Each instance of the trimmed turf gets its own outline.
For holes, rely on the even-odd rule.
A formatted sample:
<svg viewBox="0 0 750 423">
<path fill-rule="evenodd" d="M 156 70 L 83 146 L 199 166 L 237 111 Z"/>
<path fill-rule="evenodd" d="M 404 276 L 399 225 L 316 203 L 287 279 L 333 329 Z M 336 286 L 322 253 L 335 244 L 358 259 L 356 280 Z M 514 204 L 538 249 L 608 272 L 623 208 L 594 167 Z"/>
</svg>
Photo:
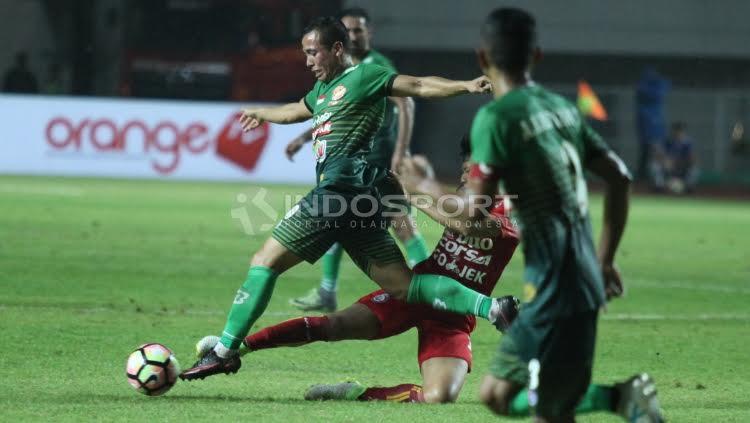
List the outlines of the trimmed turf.
<svg viewBox="0 0 750 423">
<path fill-rule="evenodd" d="M 165 397 L 149 398 L 136 393 L 125 381 L 124 366 L 128 353 L 143 342 L 161 342 L 172 348 L 184 366 L 192 363 L 193 343 L 202 335 L 220 332 L 230 303 L 247 270 L 248 257 L 267 236 L 245 234 L 235 214 L 248 204 L 237 199 L 241 192 L 251 199 L 258 190 L 248 185 L 17 177 L 0 176 L 0 333 L 3 344 L 0 367 L 4 389 L 0 390 L 1 420 L 202 420 L 283 422 L 336 421 L 488 421 L 494 418 L 478 403 L 477 388 L 499 338 L 493 328 L 481 322 L 473 338 L 474 368 L 457 404 L 439 407 L 375 403 L 309 403 L 301 395 L 310 383 L 356 379 L 364 383 L 383 385 L 419 381 L 414 331 L 382 342 L 353 342 L 264 351 L 247 357 L 239 374 L 193 383 L 179 383 Z M 610 383 L 643 369 L 655 376 L 667 416 L 675 422 L 750 421 L 748 354 L 750 338 L 750 207 L 746 203 L 664 198 L 635 198 L 619 261 L 628 289 L 627 297 L 612 303 L 601 321 L 594 380 Z M 274 297 L 258 325 L 268 325 L 298 314 L 286 304 L 290 297 L 302 294 L 317 282 L 318 266 L 301 265 L 280 278 Z M 341 274 L 340 305 L 346 305 L 375 288 L 346 258 Z M 495 293 L 521 293 L 522 254 L 514 259 Z M 284 192 L 304 193 L 304 187 L 268 187 L 271 203 L 279 203 Z M 421 218 L 428 243 L 436 242 L 440 229 Z M 619 421 L 613 417 L 598 414 L 581 417 L 580 421 Z M 601 198 L 594 196 L 592 208 L 596 223 L 600 222 Z M 250 220 L 257 225 L 266 221 L 249 205 Z"/>
</svg>

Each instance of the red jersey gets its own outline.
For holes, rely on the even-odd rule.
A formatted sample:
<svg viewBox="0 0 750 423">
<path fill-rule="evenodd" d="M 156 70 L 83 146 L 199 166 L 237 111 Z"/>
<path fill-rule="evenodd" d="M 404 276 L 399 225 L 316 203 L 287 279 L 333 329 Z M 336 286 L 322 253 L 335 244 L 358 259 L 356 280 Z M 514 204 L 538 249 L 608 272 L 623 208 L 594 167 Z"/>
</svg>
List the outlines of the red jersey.
<svg viewBox="0 0 750 423">
<path fill-rule="evenodd" d="M 446 229 L 431 256 L 415 266 L 414 272 L 418 274 L 435 274 L 449 277 L 476 291 L 489 296 L 492 292 L 505 268 L 510 260 L 519 242 L 519 233 L 505 209 L 503 202 L 498 202 L 491 212 L 492 217 L 498 221 L 502 229 L 502 235 L 491 238 L 468 237 Z"/>
</svg>

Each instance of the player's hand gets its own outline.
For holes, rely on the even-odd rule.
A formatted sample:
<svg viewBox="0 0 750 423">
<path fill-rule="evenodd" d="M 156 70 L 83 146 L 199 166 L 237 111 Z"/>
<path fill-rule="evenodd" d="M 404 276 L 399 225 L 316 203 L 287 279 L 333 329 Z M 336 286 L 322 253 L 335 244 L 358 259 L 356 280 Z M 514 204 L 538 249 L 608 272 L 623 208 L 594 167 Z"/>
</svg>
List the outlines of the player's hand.
<svg viewBox="0 0 750 423">
<path fill-rule="evenodd" d="M 604 282 L 606 299 L 609 301 L 614 298 L 621 297 L 624 295 L 624 287 L 620 273 L 614 263 L 607 264 L 606 262 L 601 265 Z"/>
<path fill-rule="evenodd" d="M 424 156 L 416 155 L 417 156 L 403 158 L 396 174 L 399 180 L 409 194 L 410 193 L 418 192 L 418 186 L 427 181 L 433 181 L 435 177 L 433 169 L 429 162 Z"/>
<path fill-rule="evenodd" d="M 264 121 L 259 115 L 260 111 L 256 109 L 243 109 L 242 114 L 240 118 L 240 123 L 242 126 L 244 132 L 247 132 L 260 126 Z"/>
<path fill-rule="evenodd" d="M 393 172 L 398 173 L 400 167 L 402 163 L 405 156 L 406 155 L 398 154 L 394 154 L 392 157 L 390 166 L 390 170 Z"/>
<path fill-rule="evenodd" d="M 482 76 L 467 82 L 467 89 L 469 93 L 477 93 L 479 94 L 484 93 L 488 93 L 492 92 L 492 84 L 487 76 Z"/>
<path fill-rule="evenodd" d="M 296 153 L 303 147 L 307 140 L 300 138 L 296 138 L 290 142 L 285 149 L 285 153 L 288 160 L 294 162 L 293 158 Z"/>
</svg>

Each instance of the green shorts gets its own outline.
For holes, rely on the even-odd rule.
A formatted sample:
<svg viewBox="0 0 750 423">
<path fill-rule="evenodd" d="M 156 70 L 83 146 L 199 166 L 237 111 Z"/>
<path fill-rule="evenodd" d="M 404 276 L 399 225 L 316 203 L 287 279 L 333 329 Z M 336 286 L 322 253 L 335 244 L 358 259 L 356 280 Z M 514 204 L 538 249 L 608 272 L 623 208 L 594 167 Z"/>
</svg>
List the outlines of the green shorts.
<svg viewBox="0 0 750 423">
<path fill-rule="evenodd" d="M 591 379 L 598 312 L 594 311 L 578 313 L 565 317 L 539 323 L 531 321 L 522 311 L 507 333 L 502 338 L 497 352 L 490 367 L 490 372 L 497 378 L 504 379 L 529 388 L 529 403 L 537 415 L 548 417 L 564 416 L 573 412 L 586 390 Z"/>
<path fill-rule="evenodd" d="M 341 192 L 328 186 L 315 188 L 292 208 L 273 230 L 272 237 L 293 253 L 308 262 L 315 263 L 334 243 L 339 242 L 358 267 L 368 274 L 372 263 L 385 264 L 404 261 L 403 255 L 388 231 L 387 221 L 383 217 L 383 206 L 377 190 L 364 189 L 360 191 Z"/>
</svg>

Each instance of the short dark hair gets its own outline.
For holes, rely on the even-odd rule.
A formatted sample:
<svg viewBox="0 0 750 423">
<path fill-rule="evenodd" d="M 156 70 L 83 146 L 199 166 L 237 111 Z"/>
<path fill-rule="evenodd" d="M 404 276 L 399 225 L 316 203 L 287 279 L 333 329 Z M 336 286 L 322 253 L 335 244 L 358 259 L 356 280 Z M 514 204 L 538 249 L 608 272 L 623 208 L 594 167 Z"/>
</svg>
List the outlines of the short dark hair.
<svg viewBox="0 0 750 423">
<path fill-rule="evenodd" d="M 489 50 L 489 58 L 493 65 L 512 74 L 521 74 L 527 69 L 531 62 L 532 56 L 537 46 L 536 24 L 533 16 L 523 10 L 515 8 L 500 8 L 492 11 L 485 20 L 481 28 L 480 33 L 483 42 Z"/>
<path fill-rule="evenodd" d="M 460 155 L 463 161 L 470 159 L 471 154 L 471 144 L 469 134 L 465 133 L 462 137 L 460 143 L 459 150 L 460 148 Z"/>
<path fill-rule="evenodd" d="M 338 19 L 342 19 L 347 16 L 364 19 L 366 24 L 370 25 L 370 17 L 368 13 L 365 9 L 357 7 L 349 8 L 342 10 L 338 15 Z"/>
<path fill-rule="evenodd" d="M 316 18 L 303 29 L 303 35 L 315 31 L 319 32 L 320 39 L 320 43 L 330 49 L 336 42 L 340 42 L 346 47 L 348 40 L 348 34 L 345 26 L 341 23 L 340 19 L 330 16 Z"/>
<path fill-rule="evenodd" d="M 674 131 L 684 131 L 688 128 L 686 122 L 682 121 L 676 121 L 672 123 L 671 128 Z"/>
</svg>

